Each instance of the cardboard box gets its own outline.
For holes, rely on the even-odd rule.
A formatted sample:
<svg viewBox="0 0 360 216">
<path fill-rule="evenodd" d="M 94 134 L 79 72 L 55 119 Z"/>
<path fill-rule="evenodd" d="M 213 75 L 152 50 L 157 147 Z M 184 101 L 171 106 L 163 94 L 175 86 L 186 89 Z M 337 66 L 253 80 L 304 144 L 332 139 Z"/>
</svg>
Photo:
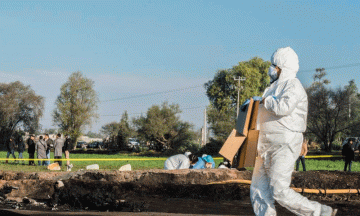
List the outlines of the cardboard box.
<svg viewBox="0 0 360 216">
<path fill-rule="evenodd" d="M 244 136 L 247 136 L 249 128 L 250 121 L 252 113 L 252 111 L 254 100 L 251 98 L 249 103 L 245 111 L 244 112 L 240 110 L 239 113 L 238 117 L 237 115 L 236 127 L 236 131 L 240 134 Z"/>
<path fill-rule="evenodd" d="M 52 170 L 61 170 L 61 168 L 57 162 L 55 163 L 53 163 L 47 166 L 47 169 Z"/>
<path fill-rule="evenodd" d="M 220 156 L 221 155 L 228 160 L 229 160 L 232 165 L 233 163 L 234 157 L 237 153 L 239 149 L 244 142 L 246 138 L 247 137 L 243 136 L 240 134 L 234 129 L 233 129 L 230 135 L 227 139 L 222 147 L 219 152 Z"/>
<path fill-rule="evenodd" d="M 261 101 L 254 101 L 251 115 L 249 127 L 249 130 L 256 130 L 257 128 L 256 129 L 257 121 L 258 113 L 260 102 Z"/>
<path fill-rule="evenodd" d="M 250 98 L 250 102 L 247 108 L 244 112 L 240 111 L 237 120 L 236 125 L 236 129 L 233 130 L 219 152 L 223 157 L 230 161 L 230 164 L 234 167 L 241 169 L 247 167 L 254 167 L 257 151 L 257 144 L 258 140 L 259 132 L 256 128 L 258 112 L 260 101 L 254 101 Z"/>
<path fill-rule="evenodd" d="M 259 135 L 259 130 L 249 130 L 248 135 L 246 139 L 244 144 L 241 147 L 239 151 L 239 161 L 237 167 L 239 169 L 247 167 L 252 167 L 255 165 L 255 161 L 257 154 L 257 146 Z"/>
</svg>

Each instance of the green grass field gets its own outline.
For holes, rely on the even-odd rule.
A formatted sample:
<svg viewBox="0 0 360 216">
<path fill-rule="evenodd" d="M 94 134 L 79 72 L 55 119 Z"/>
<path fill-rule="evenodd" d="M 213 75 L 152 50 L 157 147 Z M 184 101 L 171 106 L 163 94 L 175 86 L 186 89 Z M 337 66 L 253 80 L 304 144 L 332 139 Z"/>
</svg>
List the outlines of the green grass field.
<svg viewBox="0 0 360 216">
<path fill-rule="evenodd" d="M 162 169 L 166 157 L 158 157 L 140 156 L 135 154 L 123 153 L 119 153 L 110 155 L 106 154 L 77 154 L 73 153 L 69 155 L 71 159 L 87 159 L 87 161 L 80 161 L 74 160 L 70 162 L 75 166 L 71 171 L 76 171 L 80 169 L 85 169 L 87 165 L 94 164 L 99 164 L 101 170 L 118 170 L 122 166 L 126 164 L 131 164 L 132 170 L 147 169 Z M 344 161 L 340 160 L 333 161 L 329 160 L 322 160 L 306 159 L 307 170 L 343 170 L 344 166 Z M 14 163 L 14 161 L 10 161 L 7 165 L 3 159 L 0 163 L 0 170 L 25 171 L 47 171 L 46 167 L 42 166 L 25 166 L 21 163 Z M 360 171 L 360 162 L 353 162 L 352 167 L 352 171 Z M 0 158 L 2 159 L 6 158 L 6 151 L 0 151 Z M 114 161 L 102 161 L 90 160 L 93 159 L 118 159 Z M 216 168 L 222 161 L 222 159 L 216 159 Z M 63 161 L 63 170 L 66 170 L 65 165 L 67 161 Z M 24 158 L 28 158 L 28 153 L 24 151 Z M 53 158 L 53 152 L 51 152 L 51 158 Z M 18 157 L 18 153 L 15 153 L 16 157 Z M 28 165 L 28 160 L 24 162 Z M 302 168 L 300 165 L 300 171 Z M 34 162 L 37 164 L 37 161 Z"/>
<path fill-rule="evenodd" d="M 329 160 L 322 160 L 306 159 L 305 161 L 307 170 L 327 170 L 332 171 L 337 170 L 341 171 L 345 168 L 344 167 L 345 162 L 342 160 L 337 160 L 333 161 Z M 352 164 L 352 171 L 360 172 L 360 162 L 358 161 L 353 161 Z M 300 163 L 300 170 L 302 170 L 302 167 Z"/>
</svg>

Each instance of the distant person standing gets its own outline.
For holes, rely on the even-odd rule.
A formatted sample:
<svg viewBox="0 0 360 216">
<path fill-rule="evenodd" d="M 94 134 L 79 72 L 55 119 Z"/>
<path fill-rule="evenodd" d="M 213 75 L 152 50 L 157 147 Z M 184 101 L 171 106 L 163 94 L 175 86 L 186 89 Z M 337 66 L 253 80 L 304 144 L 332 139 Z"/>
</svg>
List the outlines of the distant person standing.
<svg viewBox="0 0 360 216">
<path fill-rule="evenodd" d="M 54 160 L 55 158 L 54 162 L 57 162 L 59 165 L 60 166 L 62 165 L 62 161 L 60 160 L 55 160 L 57 159 L 61 159 L 62 157 L 62 150 L 64 146 L 65 140 L 61 138 L 61 134 L 57 134 L 56 138 L 54 142 Z"/>
<path fill-rule="evenodd" d="M 301 152 L 299 157 L 296 162 L 296 171 L 299 171 L 299 167 L 300 161 L 301 161 L 303 169 L 303 171 L 306 171 L 305 162 L 305 157 L 308 151 L 308 146 L 307 148 L 308 142 L 308 140 L 304 139 L 304 143 L 303 141 Z"/>
<path fill-rule="evenodd" d="M 36 136 L 32 134 L 28 140 L 27 139 L 28 148 L 29 160 L 30 158 L 29 162 L 29 165 L 31 165 L 35 166 L 34 159 L 35 152 L 36 148 L 36 145 L 34 141 L 35 137 Z"/>
<path fill-rule="evenodd" d="M 10 139 L 7 141 L 6 146 L 8 151 L 7 154 L 6 159 L 6 163 L 8 163 L 8 159 L 10 155 L 11 154 L 15 160 L 16 163 L 16 157 L 14 153 L 15 151 L 15 142 L 11 136 Z"/>
<path fill-rule="evenodd" d="M 46 149 L 46 158 L 49 159 L 50 159 L 50 152 L 52 147 L 53 149 L 53 140 L 49 138 L 49 134 L 45 134 L 44 139 L 46 143 L 47 148 Z M 50 164 L 50 160 L 47 160 L 46 163 L 46 165 L 49 165 Z"/>
<path fill-rule="evenodd" d="M 353 138 L 350 138 L 347 143 L 343 146 L 342 153 L 342 154 L 344 157 L 345 162 L 344 171 L 347 171 L 347 167 L 348 167 L 348 171 L 351 172 L 352 159 L 353 161 L 355 157 L 354 140 Z"/>
<path fill-rule="evenodd" d="M 25 150 L 25 144 L 23 140 L 22 136 L 19 136 L 17 140 L 17 144 L 18 148 L 19 158 L 18 156 L 19 162 L 21 158 L 23 160 L 21 160 L 23 165 L 25 165 L 25 160 L 24 162 L 23 158 L 24 160 L 23 153 Z"/>
<path fill-rule="evenodd" d="M 63 149 L 64 149 L 65 157 L 67 159 L 66 163 L 67 167 L 67 171 L 71 171 L 71 169 L 73 166 L 74 165 L 70 164 L 70 159 L 69 161 L 70 157 L 69 159 L 70 152 L 73 148 L 72 140 L 70 139 L 68 135 L 65 135 L 65 141 Z"/>
<path fill-rule="evenodd" d="M 43 136 L 40 136 L 39 139 L 36 144 L 37 157 L 38 159 L 42 159 L 42 160 L 39 160 L 38 163 L 39 167 L 41 165 L 46 165 L 46 161 L 44 160 L 43 159 L 46 159 L 46 153 L 47 145 L 44 139 L 43 140 Z"/>
</svg>

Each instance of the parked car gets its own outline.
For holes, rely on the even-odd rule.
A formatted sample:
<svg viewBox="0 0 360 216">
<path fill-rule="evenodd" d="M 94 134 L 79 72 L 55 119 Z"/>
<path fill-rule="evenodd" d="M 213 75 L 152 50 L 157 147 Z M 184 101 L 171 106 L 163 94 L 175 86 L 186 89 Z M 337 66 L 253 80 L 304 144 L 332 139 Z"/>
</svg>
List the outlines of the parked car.
<svg viewBox="0 0 360 216">
<path fill-rule="evenodd" d="M 78 141 L 76 145 L 76 148 L 82 148 L 86 147 L 86 142 L 82 141 Z"/>
<path fill-rule="evenodd" d="M 104 143 L 97 141 L 95 141 L 87 145 L 88 148 L 101 148 L 103 144 Z"/>
<path fill-rule="evenodd" d="M 86 146 L 89 148 L 98 148 L 98 142 L 93 142 L 91 143 L 90 143 Z"/>
<path fill-rule="evenodd" d="M 127 145 L 129 149 L 133 149 L 141 147 L 140 146 L 140 145 L 139 141 L 135 138 L 130 138 L 128 139 L 128 143 Z"/>
</svg>

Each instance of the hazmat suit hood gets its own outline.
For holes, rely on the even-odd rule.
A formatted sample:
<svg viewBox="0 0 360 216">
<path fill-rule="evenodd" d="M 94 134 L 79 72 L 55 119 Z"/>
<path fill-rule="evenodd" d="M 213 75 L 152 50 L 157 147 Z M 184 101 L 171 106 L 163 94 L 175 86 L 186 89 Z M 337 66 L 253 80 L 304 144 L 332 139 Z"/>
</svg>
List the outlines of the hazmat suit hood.
<svg viewBox="0 0 360 216">
<path fill-rule="evenodd" d="M 188 151 L 183 154 L 188 157 L 189 157 L 189 155 L 193 154 L 189 151 Z"/>
<path fill-rule="evenodd" d="M 281 69 L 281 73 L 278 82 L 280 82 L 293 78 L 295 78 L 297 73 L 299 69 L 299 62 L 298 57 L 294 50 L 293 49 L 289 47 L 284 47 L 286 48 L 280 48 L 276 50 L 273 54 L 271 58 L 271 63 L 277 66 Z"/>
</svg>

